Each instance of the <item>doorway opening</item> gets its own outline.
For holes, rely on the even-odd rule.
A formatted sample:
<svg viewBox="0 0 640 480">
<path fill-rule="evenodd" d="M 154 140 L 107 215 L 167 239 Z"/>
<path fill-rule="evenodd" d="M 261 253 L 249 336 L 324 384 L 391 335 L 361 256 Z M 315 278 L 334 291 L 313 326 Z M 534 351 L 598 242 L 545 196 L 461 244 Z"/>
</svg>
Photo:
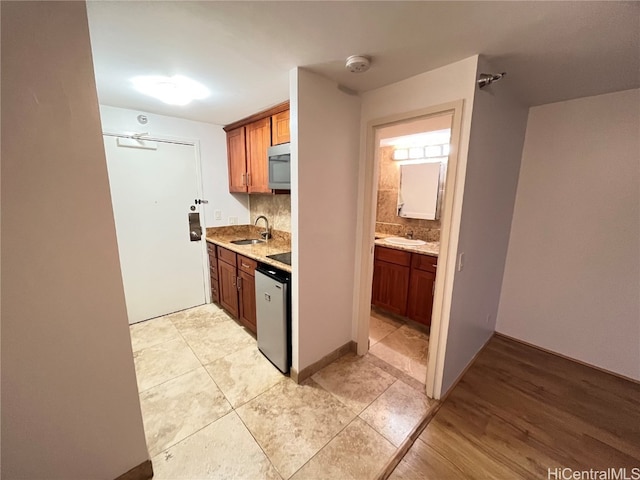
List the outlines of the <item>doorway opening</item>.
<svg viewBox="0 0 640 480">
<path fill-rule="evenodd" d="M 447 170 L 453 113 L 445 113 L 376 129 L 376 154 L 378 162 L 375 226 L 374 267 L 371 299 L 372 309 L 369 326 L 369 347 L 371 353 L 424 385 L 426 378 L 429 340 L 440 239 L 442 201 Z"/>
<path fill-rule="evenodd" d="M 382 358 L 423 384 L 428 397 L 439 399 L 441 378 L 448 326 L 447 299 L 451 296 L 453 274 L 455 266 L 455 252 L 450 253 L 449 245 L 463 101 L 459 101 L 369 122 L 367 132 L 363 195 L 360 199 L 361 229 L 359 233 L 357 278 L 360 286 L 356 306 L 358 353 L 362 355 L 368 352 Z"/>
</svg>

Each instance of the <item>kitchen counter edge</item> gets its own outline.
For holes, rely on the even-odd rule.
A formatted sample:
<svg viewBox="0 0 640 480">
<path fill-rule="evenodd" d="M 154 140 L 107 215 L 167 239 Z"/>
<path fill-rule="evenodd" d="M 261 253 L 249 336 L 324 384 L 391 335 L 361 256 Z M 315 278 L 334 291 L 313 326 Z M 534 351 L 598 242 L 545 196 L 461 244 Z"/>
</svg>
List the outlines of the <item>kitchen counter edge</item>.
<svg viewBox="0 0 640 480">
<path fill-rule="evenodd" d="M 262 244 L 254 245 L 237 245 L 208 234 L 205 238 L 208 243 L 214 244 L 220 246 L 236 253 L 252 259 L 258 262 L 272 266 L 280 270 L 290 273 L 292 272 L 291 266 L 275 260 L 267 258 L 262 252 L 256 252 L 257 249 L 266 249 L 269 251 L 265 254 L 271 255 L 289 252 L 290 248 L 283 247 L 280 242 L 273 246 L 270 245 L 268 241 Z"/>
</svg>

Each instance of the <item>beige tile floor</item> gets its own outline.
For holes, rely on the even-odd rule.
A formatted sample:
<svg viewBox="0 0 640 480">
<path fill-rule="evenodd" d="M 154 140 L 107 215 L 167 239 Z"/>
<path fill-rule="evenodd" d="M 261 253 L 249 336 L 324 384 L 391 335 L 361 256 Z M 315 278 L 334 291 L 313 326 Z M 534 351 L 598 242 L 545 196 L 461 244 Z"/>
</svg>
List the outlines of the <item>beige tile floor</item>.
<svg viewBox="0 0 640 480">
<path fill-rule="evenodd" d="M 405 322 L 376 310 L 372 310 L 370 321 L 370 354 L 375 356 L 402 372 L 398 376 L 406 375 L 418 382 L 424 384 L 426 380 L 426 369 L 429 337 L 428 328 L 410 321 Z"/>
<path fill-rule="evenodd" d="M 301 480 L 342 479 L 363 480 L 375 478 L 410 432 L 435 403 L 424 396 L 424 380 L 417 365 L 423 358 L 426 366 L 427 334 L 401 322 L 374 313 L 371 322 L 371 353 L 361 358 L 349 353 L 299 385 L 273 367 L 258 350 L 255 338 L 215 305 L 205 305 L 131 326 L 131 334 L 146 437 L 155 472 L 154 479 L 290 479 Z"/>
</svg>

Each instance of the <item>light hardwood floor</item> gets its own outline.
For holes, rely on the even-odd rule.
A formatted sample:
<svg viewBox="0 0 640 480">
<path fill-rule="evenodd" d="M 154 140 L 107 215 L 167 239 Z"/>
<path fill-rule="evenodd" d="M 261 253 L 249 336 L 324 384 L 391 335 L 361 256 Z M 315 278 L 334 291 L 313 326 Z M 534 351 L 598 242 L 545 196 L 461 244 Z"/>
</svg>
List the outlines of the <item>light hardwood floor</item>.
<svg viewBox="0 0 640 480">
<path fill-rule="evenodd" d="M 597 470 L 626 467 L 630 479 L 633 468 L 640 468 L 640 385 L 622 379 L 496 335 L 442 405 L 439 411 L 389 478 L 393 480 L 464 479 L 548 479 L 548 469 Z"/>
</svg>

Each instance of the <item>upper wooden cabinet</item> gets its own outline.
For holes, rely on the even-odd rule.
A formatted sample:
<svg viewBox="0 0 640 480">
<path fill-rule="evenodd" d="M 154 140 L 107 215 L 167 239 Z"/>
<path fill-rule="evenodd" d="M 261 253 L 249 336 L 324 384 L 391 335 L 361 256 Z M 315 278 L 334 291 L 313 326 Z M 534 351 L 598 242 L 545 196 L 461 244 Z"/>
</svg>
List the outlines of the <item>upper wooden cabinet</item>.
<svg viewBox="0 0 640 480">
<path fill-rule="evenodd" d="M 271 141 L 272 145 L 277 145 L 290 142 L 290 110 L 286 110 L 271 117 Z"/>
<path fill-rule="evenodd" d="M 271 135 L 270 118 L 267 118 L 251 123 L 245 127 L 246 143 L 247 171 L 247 193 L 271 193 L 271 190 L 268 186 L 268 164 L 267 151 L 270 146 Z"/>
<path fill-rule="evenodd" d="M 236 192 L 247 192 L 247 183 L 246 179 L 247 171 L 247 167 L 245 143 L 245 127 L 239 127 L 235 129 L 227 132 L 228 171 L 229 183 L 229 191 L 233 193 Z"/>
<path fill-rule="evenodd" d="M 290 142 L 289 117 L 289 102 L 285 102 L 270 109 L 224 127 L 227 134 L 229 189 L 230 193 L 275 193 L 268 186 L 268 162 L 267 151 L 270 146 Z"/>
</svg>

